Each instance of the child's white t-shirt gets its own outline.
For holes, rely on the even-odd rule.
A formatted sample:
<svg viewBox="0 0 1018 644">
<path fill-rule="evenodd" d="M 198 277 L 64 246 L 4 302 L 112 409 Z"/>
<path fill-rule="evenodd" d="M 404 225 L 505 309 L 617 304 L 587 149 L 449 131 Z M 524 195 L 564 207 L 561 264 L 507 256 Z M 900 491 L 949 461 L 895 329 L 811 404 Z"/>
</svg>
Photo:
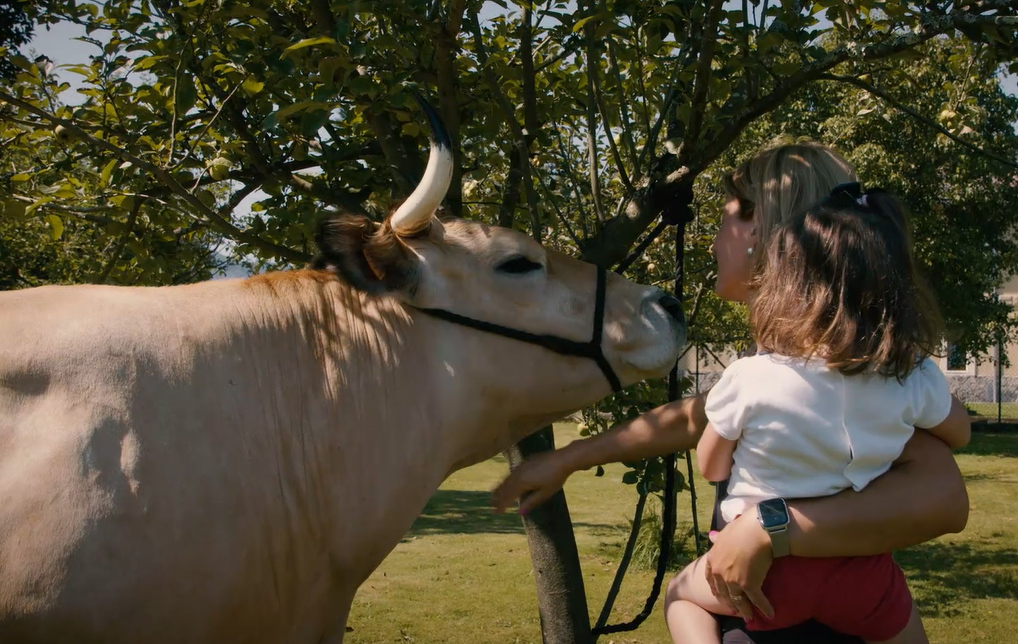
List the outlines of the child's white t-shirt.
<svg viewBox="0 0 1018 644">
<path fill-rule="evenodd" d="M 928 357 L 904 381 L 872 374 L 848 376 L 828 368 L 822 359 L 790 358 L 773 354 L 761 354 L 739 359 L 729 366 L 707 396 L 705 413 L 719 435 L 728 440 L 738 440 L 726 500 L 720 505 L 724 519 L 729 522 L 761 501 L 770 498 L 805 498 L 831 495 L 850 487 L 858 491 L 889 469 L 916 428 L 933 427 L 944 421 L 951 410 L 951 397 L 945 376 Z"/>
</svg>

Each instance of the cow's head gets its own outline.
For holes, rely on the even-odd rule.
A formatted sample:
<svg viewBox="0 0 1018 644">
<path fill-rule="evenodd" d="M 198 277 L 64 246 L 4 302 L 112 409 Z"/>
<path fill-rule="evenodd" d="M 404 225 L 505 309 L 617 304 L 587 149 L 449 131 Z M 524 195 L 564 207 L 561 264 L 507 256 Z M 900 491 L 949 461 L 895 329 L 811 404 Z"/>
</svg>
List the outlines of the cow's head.
<svg viewBox="0 0 1018 644">
<path fill-rule="evenodd" d="M 439 217 L 439 206 L 449 185 L 453 164 L 449 141 L 434 112 L 426 106 L 435 134 L 425 175 L 413 194 L 381 224 L 360 216 L 333 216 L 321 223 L 317 238 L 320 251 L 317 268 L 329 267 L 354 288 L 379 296 L 395 297 L 414 309 L 438 309 L 507 328 L 582 342 L 591 340 L 595 315 L 597 270 L 593 265 L 545 248 L 524 233 L 460 219 Z M 536 415 L 572 410 L 592 403 L 609 392 L 608 380 L 592 359 L 559 355 L 546 349 L 439 320 L 425 324 L 442 324 L 450 331 L 435 339 L 445 352 L 474 355 L 485 375 L 485 385 L 492 394 L 525 401 Z M 602 344 L 604 355 L 623 385 L 668 373 L 685 341 L 685 325 L 679 301 L 657 288 L 635 284 L 613 273 L 607 273 Z"/>
</svg>

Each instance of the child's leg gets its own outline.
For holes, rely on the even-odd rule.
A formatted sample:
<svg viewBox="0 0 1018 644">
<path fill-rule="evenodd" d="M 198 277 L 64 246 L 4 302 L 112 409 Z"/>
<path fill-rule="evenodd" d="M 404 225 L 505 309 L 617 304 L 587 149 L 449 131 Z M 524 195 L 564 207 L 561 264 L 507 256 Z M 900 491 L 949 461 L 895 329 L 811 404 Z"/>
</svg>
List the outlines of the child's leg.
<svg viewBox="0 0 1018 644">
<path fill-rule="evenodd" d="M 704 573 L 705 562 L 702 557 L 687 566 L 670 581 L 666 592 L 665 603 L 665 617 L 673 644 L 721 644 L 718 625 L 711 613 L 730 615 L 735 614 L 713 596 Z"/>
<path fill-rule="evenodd" d="M 884 640 L 880 642 L 872 641 L 867 641 L 867 644 L 930 644 L 925 631 L 917 607 L 913 604 L 911 616 L 905 628 L 896 636 L 888 640 Z"/>
</svg>

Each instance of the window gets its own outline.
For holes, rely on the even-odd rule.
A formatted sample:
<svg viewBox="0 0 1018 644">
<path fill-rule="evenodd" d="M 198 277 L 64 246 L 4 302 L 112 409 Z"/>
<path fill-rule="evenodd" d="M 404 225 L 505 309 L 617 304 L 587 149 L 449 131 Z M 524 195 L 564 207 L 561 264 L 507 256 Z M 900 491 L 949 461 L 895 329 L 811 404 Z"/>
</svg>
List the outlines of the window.
<svg viewBox="0 0 1018 644">
<path fill-rule="evenodd" d="M 976 375 L 976 367 L 975 362 L 969 354 L 961 349 L 953 343 L 948 342 L 943 348 L 944 352 L 943 357 L 940 361 L 941 368 L 945 373 L 953 375 Z"/>
<path fill-rule="evenodd" d="M 962 351 L 958 346 L 953 343 L 949 343 L 947 348 L 946 367 L 946 371 L 967 371 L 968 362 L 966 352 Z"/>
</svg>

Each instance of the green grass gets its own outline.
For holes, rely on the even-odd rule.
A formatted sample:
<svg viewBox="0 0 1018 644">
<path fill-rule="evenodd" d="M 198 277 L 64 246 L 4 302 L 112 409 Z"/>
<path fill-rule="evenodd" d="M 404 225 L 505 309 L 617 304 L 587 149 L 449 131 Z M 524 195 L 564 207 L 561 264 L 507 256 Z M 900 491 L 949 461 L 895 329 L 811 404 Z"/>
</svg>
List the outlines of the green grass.
<svg viewBox="0 0 1018 644">
<path fill-rule="evenodd" d="M 350 615 L 347 641 L 351 644 L 410 643 L 490 644 L 541 643 L 534 584 L 525 534 L 516 515 L 493 515 L 488 507 L 488 492 L 508 471 L 504 458 L 498 457 L 456 473 L 445 482 L 404 540 L 361 588 Z M 1018 458 L 1018 436 L 1009 434 L 979 434 L 957 458 L 967 479 L 972 511 L 967 531 L 897 553 L 923 614 L 932 643 L 1015 641 L 1014 623 L 1018 615 Z M 571 476 L 565 488 L 576 535 L 591 616 L 596 619 L 619 559 L 636 498 L 633 487 L 620 484 L 622 466 L 608 466 L 604 478 L 587 471 Z M 611 622 L 627 621 L 643 607 L 654 574 L 649 570 L 629 570 Z M 604 644 L 663 644 L 668 641 L 659 602 L 653 613 L 637 631 L 600 638 Z M 702 479 L 696 479 L 702 525 L 707 525 L 713 491 Z M 571 425 L 556 427 L 556 441 L 559 446 L 577 437 Z M 689 495 L 679 495 L 679 523 L 689 525 Z"/>
<path fill-rule="evenodd" d="M 989 418 L 996 421 L 998 414 L 998 403 L 974 403 L 970 402 L 965 404 L 970 414 L 977 416 Z M 1000 404 L 999 410 L 1002 420 L 1018 419 L 1018 403 L 1012 402 L 1010 403 L 1006 402 Z"/>
</svg>

